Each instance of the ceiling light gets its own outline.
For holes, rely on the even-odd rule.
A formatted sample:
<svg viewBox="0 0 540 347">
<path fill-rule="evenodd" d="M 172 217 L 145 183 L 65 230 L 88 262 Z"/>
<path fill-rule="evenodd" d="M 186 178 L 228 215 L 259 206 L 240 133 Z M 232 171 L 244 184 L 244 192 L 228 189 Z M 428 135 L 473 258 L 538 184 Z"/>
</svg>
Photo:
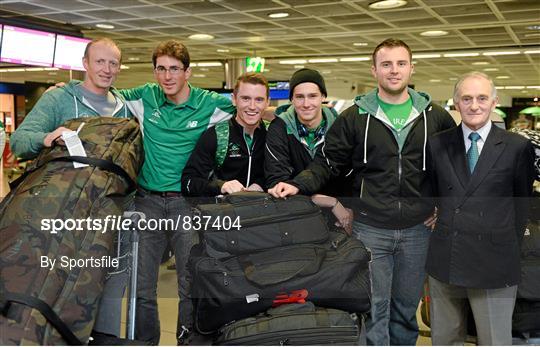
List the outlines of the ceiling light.
<svg viewBox="0 0 540 347">
<path fill-rule="evenodd" d="M 482 53 L 482 55 L 487 56 L 491 56 L 508 55 L 514 55 L 522 53 L 519 51 L 497 51 L 495 52 L 486 52 Z"/>
<path fill-rule="evenodd" d="M 523 89 L 526 87 L 522 86 L 506 86 L 505 89 Z"/>
<path fill-rule="evenodd" d="M 198 78 L 203 78 L 207 76 L 204 74 L 193 74 L 193 77 Z"/>
<path fill-rule="evenodd" d="M 265 38 L 261 36 L 251 36 L 253 37 L 248 37 L 247 40 L 249 42 L 260 42 L 265 41 Z"/>
<path fill-rule="evenodd" d="M 348 62 L 365 61 L 369 61 L 370 59 L 370 57 L 364 56 L 362 57 L 350 57 L 340 58 L 339 61 L 344 62 Z"/>
<path fill-rule="evenodd" d="M 441 80 L 439 79 L 431 79 L 428 81 L 433 82 L 441 82 Z"/>
<path fill-rule="evenodd" d="M 540 89 L 540 86 L 528 86 L 525 88 L 530 89 Z"/>
<path fill-rule="evenodd" d="M 510 77 L 511 76 L 502 75 L 500 76 L 496 76 L 496 79 L 509 79 Z"/>
<path fill-rule="evenodd" d="M 522 52 L 525 54 L 540 54 L 540 50 L 528 50 L 526 51 Z"/>
<path fill-rule="evenodd" d="M 389 9 L 401 7 L 407 4 L 407 1 L 403 0 L 379 0 L 381 1 L 376 1 L 369 4 L 369 8 L 374 9 Z"/>
<path fill-rule="evenodd" d="M 526 29 L 531 30 L 540 30 L 540 25 L 529 25 L 531 26 L 527 26 Z"/>
<path fill-rule="evenodd" d="M 227 53 L 231 50 L 227 49 L 217 49 L 216 51 L 220 53 Z"/>
<path fill-rule="evenodd" d="M 477 61 L 479 62 L 473 62 L 472 65 L 489 65 L 489 62 L 481 61 Z"/>
<path fill-rule="evenodd" d="M 276 19 L 277 18 L 285 18 L 289 16 L 289 13 L 285 12 L 273 12 L 275 13 L 270 13 L 269 12 L 268 17 Z"/>
<path fill-rule="evenodd" d="M 280 59 L 279 64 L 292 64 L 290 65 L 299 64 L 304 64 L 308 61 L 304 59 L 291 59 L 289 60 L 281 60 Z"/>
<path fill-rule="evenodd" d="M 200 62 L 195 66 L 202 67 L 218 67 L 222 66 L 222 63 L 220 62 Z"/>
<path fill-rule="evenodd" d="M 113 25 L 109 24 L 102 23 L 98 23 L 97 25 L 96 23 L 96 27 L 102 29 L 114 29 L 115 27 Z"/>
<path fill-rule="evenodd" d="M 441 54 L 413 54 L 412 58 L 415 59 L 423 59 L 436 58 L 440 58 L 441 56 Z"/>
<path fill-rule="evenodd" d="M 210 70 L 207 68 L 203 68 L 205 67 L 198 69 L 198 70 L 206 72 Z"/>
<path fill-rule="evenodd" d="M 48 72 L 48 75 L 54 76 L 57 75 L 57 72 L 51 71 L 52 72 Z"/>
<path fill-rule="evenodd" d="M 138 61 L 141 59 L 138 57 L 129 57 L 128 60 L 131 61 Z"/>
<path fill-rule="evenodd" d="M 322 70 L 321 73 L 324 74 L 331 74 L 332 71 L 330 70 Z"/>
<path fill-rule="evenodd" d="M 205 41 L 214 39 L 214 37 L 213 35 L 205 34 L 193 34 L 187 37 L 192 40 Z"/>
<path fill-rule="evenodd" d="M 472 57 L 480 55 L 478 54 L 480 53 L 470 52 L 463 52 L 461 53 L 451 53 L 443 54 L 444 57 Z"/>
<path fill-rule="evenodd" d="M 44 71 L 44 68 L 26 68 L 25 71 Z"/>
<path fill-rule="evenodd" d="M 454 81 L 455 81 L 459 78 L 455 77 L 450 77 L 449 80 Z"/>
<path fill-rule="evenodd" d="M 265 68 L 263 71 L 264 72 L 270 72 L 270 69 Z"/>
<path fill-rule="evenodd" d="M 7 69 L 1 71 L 10 72 L 23 72 L 26 70 L 23 68 L 10 68 L 12 69 Z"/>
<path fill-rule="evenodd" d="M 448 32 L 443 30 L 428 30 L 430 31 L 425 31 L 420 33 L 421 36 L 430 37 L 436 37 L 448 35 Z"/>
<path fill-rule="evenodd" d="M 493 71 L 499 71 L 499 69 L 497 68 L 486 68 L 482 70 L 488 72 Z"/>
<path fill-rule="evenodd" d="M 495 89 L 500 90 L 505 89 L 503 86 L 496 86 Z"/>
<path fill-rule="evenodd" d="M 526 90 L 522 90 L 521 93 L 528 93 L 530 92 Z"/>
<path fill-rule="evenodd" d="M 126 65 L 124 65 L 122 64 L 120 68 L 121 70 L 130 69 L 130 67 Z"/>
<path fill-rule="evenodd" d="M 44 68 L 45 71 L 56 71 L 60 69 L 57 68 Z"/>
<path fill-rule="evenodd" d="M 308 62 L 311 63 L 329 63 L 336 62 L 339 60 L 335 58 L 318 58 L 316 59 L 309 59 Z"/>
<path fill-rule="evenodd" d="M 299 69 L 301 69 L 305 67 L 304 65 L 294 65 L 294 68 Z"/>
<path fill-rule="evenodd" d="M 368 43 L 364 42 L 356 42 L 352 44 L 354 45 L 352 46 L 363 46 L 361 47 L 365 46 L 368 46 Z"/>
<path fill-rule="evenodd" d="M 527 33 L 529 34 L 526 34 L 523 36 L 527 38 L 532 37 L 540 37 L 540 33 Z"/>
</svg>

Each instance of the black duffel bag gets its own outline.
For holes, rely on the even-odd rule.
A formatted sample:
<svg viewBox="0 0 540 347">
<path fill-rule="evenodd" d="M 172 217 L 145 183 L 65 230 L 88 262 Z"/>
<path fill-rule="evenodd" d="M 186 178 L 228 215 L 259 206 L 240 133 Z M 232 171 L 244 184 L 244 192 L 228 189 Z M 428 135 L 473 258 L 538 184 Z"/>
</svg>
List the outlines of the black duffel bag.
<svg viewBox="0 0 540 347">
<path fill-rule="evenodd" d="M 248 192 L 244 192 L 224 196 L 219 203 L 198 205 L 195 210 L 195 215 L 199 216 L 204 227 L 200 236 L 209 255 L 218 258 L 234 255 L 244 254 L 266 249 L 302 243 L 322 243 L 328 239 L 329 230 L 320 208 L 311 201 L 310 197 L 304 196 L 292 196 L 286 199 L 277 199 L 266 193 Z"/>
<path fill-rule="evenodd" d="M 190 261 L 190 267 L 193 275 L 192 294 L 194 305 L 194 319 L 196 329 L 203 334 L 211 333 L 230 321 L 249 317 L 265 311 L 272 306 L 273 301 L 278 294 L 304 289 L 308 291 L 307 300 L 312 301 L 317 306 L 333 308 L 356 313 L 364 313 L 369 311 L 371 294 L 369 274 L 370 253 L 361 242 L 342 233 L 330 233 L 330 239 L 325 244 L 303 244 L 287 246 L 251 254 L 219 259 L 203 256 L 194 256 L 195 248 Z"/>
<path fill-rule="evenodd" d="M 214 345 L 326 345 L 357 345 L 360 334 L 360 328 L 357 316 L 341 310 L 316 307 L 310 301 L 302 304 L 289 304 L 270 309 L 264 313 L 229 324 L 221 328 Z"/>
</svg>

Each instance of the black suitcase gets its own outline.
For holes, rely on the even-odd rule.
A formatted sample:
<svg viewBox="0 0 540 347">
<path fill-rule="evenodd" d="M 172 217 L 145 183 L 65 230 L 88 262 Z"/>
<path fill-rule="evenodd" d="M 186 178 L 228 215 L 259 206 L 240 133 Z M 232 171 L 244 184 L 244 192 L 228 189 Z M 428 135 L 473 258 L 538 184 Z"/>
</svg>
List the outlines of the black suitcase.
<svg viewBox="0 0 540 347">
<path fill-rule="evenodd" d="M 213 344 L 217 345 L 356 345 L 359 339 L 360 331 L 357 315 L 340 310 L 316 307 L 310 301 L 303 304 L 289 304 L 270 309 L 264 313 L 234 322 L 221 328 L 217 338 Z"/>
<path fill-rule="evenodd" d="M 310 197 L 304 196 L 293 196 L 286 199 L 277 199 L 266 193 L 245 192 L 237 194 L 227 195 L 219 203 L 199 205 L 195 208 L 195 216 L 200 217 L 203 225 L 201 236 L 207 252 L 211 256 L 217 258 L 254 252 L 260 250 L 301 243 L 322 243 L 328 239 L 329 230 L 320 208 L 311 201 Z"/>
<path fill-rule="evenodd" d="M 258 314 L 270 308 L 277 295 L 284 292 L 289 293 L 296 290 L 307 289 L 308 299 L 318 306 L 335 308 L 357 313 L 369 312 L 371 292 L 369 276 L 370 253 L 361 242 L 342 233 L 330 233 L 330 238 L 327 243 L 319 245 L 314 244 L 292 245 L 248 255 L 217 259 L 205 256 L 200 257 L 192 256 L 190 265 L 193 276 L 192 293 L 195 327 L 201 333 L 206 334 L 211 333 L 226 323 Z"/>
</svg>

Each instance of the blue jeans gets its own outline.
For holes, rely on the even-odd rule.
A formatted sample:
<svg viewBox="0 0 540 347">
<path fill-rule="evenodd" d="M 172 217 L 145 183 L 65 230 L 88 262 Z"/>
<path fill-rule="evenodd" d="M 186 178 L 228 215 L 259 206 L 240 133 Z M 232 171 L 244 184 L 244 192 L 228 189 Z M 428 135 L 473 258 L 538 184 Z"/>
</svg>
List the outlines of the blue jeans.
<svg viewBox="0 0 540 347">
<path fill-rule="evenodd" d="M 418 334 L 418 325 L 416 319 L 416 311 L 422 294 L 423 286 L 426 277 L 425 270 L 425 263 L 431 230 L 421 224 L 406 229 L 394 230 L 377 228 L 354 221 L 352 233 L 372 251 L 372 261 L 370 265 L 372 281 L 372 303 L 371 314 L 366 323 L 368 345 L 416 345 Z"/>
<path fill-rule="evenodd" d="M 140 230 L 138 267 L 136 316 L 135 331 L 136 339 L 158 345 L 160 337 L 160 326 L 157 303 L 157 286 L 160 263 L 167 244 L 171 244 L 175 257 L 179 298 L 177 328 L 177 337 L 182 331 L 182 325 L 191 330 L 193 323 L 192 314 L 193 310 L 190 296 L 191 280 L 187 270 L 187 263 L 189 255 L 195 236 L 191 230 L 183 230 L 181 221 L 178 230 L 158 230 L 154 231 L 146 230 Z M 191 214 L 191 207 L 183 197 L 163 197 L 140 190 L 137 194 L 135 200 L 135 210 L 145 214 L 147 220 L 172 219 L 176 221 L 178 215 L 185 216 Z"/>
</svg>

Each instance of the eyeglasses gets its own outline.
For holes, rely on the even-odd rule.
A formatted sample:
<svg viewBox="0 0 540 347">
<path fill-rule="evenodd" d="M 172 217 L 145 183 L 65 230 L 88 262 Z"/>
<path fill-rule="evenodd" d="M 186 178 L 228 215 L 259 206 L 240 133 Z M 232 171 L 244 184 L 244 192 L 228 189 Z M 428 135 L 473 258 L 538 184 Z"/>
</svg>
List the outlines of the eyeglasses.
<svg viewBox="0 0 540 347">
<path fill-rule="evenodd" d="M 158 66 L 155 68 L 155 72 L 160 75 L 164 75 L 167 71 L 168 72 L 172 75 L 176 75 L 180 74 L 181 71 L 185 71 L 185 69 L 178 66 L 172 66 L 168 68 L 166 68 L 163 66 Z"/>
</svg>

